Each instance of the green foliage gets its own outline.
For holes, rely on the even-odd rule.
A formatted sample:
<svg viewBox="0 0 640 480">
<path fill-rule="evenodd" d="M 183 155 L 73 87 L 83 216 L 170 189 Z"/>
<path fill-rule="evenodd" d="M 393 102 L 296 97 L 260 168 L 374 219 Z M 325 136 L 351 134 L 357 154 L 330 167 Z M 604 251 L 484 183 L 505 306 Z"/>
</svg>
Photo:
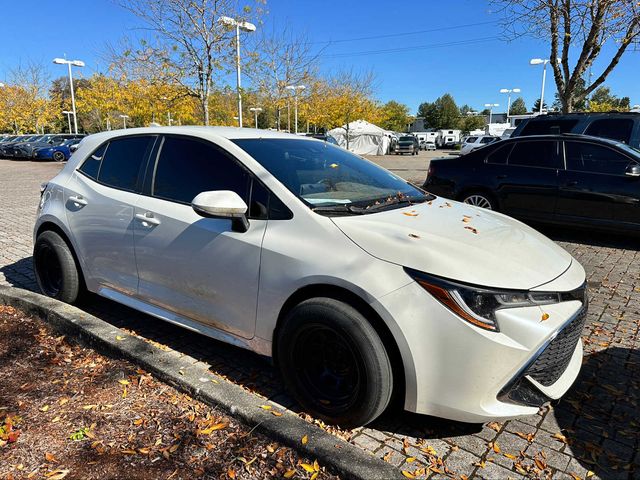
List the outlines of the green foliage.
<svg viewBox="0 0 640 480">
<path fill-rule="evenodd" d="M 610 111 L 614 110 L 621 111 L 628 111 L 630 108 L 630 97 L 624 97 L 620 98 L 612 94 L 609 87 L 603 86 L 594 91 L 590 99 L 589 111 Z"/>
<path fill-rule="evenodd" d="M 517 97 L 512 103 L 510 108 L 509 115 L 522 115 L 527 113 L 526 103 L 522 97 Z"/>
<path fill-rule="evenodd" d="M 388 102 L 380 107 L 380 121 L 379 126 L 387 130 L 396 131 L 404 131 L 410 121 L 409 107 L 394 100 Z"/>
<path fill-rule="evenodd" d="M 460 111 L 451 95 L 447 93 L 437 99 L 433 103 L 429 102 L 421 103 L 418 109 L 418 115 L 425 119 L 425 124 L 430 128 L 440 129 L 445 128 L 453 128 L 457 127 L 460 117 Z"/>
<path fill-rule="evenodd" d="M 485 124 L 485 117 L 478 115 L 467 115 L 460 118 L 457 126 L 463 133 L 467 133 L 474 130 L 484 128 Z"/>
</svg>

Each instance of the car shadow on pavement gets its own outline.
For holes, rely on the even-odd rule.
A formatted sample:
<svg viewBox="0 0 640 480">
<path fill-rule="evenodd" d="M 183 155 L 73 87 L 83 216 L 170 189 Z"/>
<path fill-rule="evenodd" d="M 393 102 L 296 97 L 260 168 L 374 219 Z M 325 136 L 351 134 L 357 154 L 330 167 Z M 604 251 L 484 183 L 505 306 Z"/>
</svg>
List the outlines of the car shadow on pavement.
<svg viewBox="0 0 640 480">
<path fill-rule="evenodd" d="M 640 238 L 631 234 L 626 235 L 583 228 L 582 229 L 575 227 L 545 225 L 532 223 L 532 226 L 549 238 L 557 242 L 582 244 L 600 247 L 612 248 L 636 251 L 640 249 Z"/>
<path fill-rule="evenodd" d="M 0 267 L 0 273 L 4 275 L 5 281 L 12 286 L 33 291 L 40 293 L 35 279 L 35 275 L 33 271 L 33 257 L 29 256 L 21 259 L 11 264 L 4 265 Z"/>
<path fill-rule="evenodd" d="M 640 435 L 639 405 L 640 401 L 640 352 L 635 349 L 613 346 L 585 356 L 581 372 L 574 385 L 560 401 L 556 402 L 552 410 L 558 427 L 566 438 L 565 452 L 571 455 L 585 470 L 581 476 L 589 477 L 588 471 L 594 472 L 599 478 L 636 478 L 640 473 L 640 456 L 638 452 Z"/>
</svg>

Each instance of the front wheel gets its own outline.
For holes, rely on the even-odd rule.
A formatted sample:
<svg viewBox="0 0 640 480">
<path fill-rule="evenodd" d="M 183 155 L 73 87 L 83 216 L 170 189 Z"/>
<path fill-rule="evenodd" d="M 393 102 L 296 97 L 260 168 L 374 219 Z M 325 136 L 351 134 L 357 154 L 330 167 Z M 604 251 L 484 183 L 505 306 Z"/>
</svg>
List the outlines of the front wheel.
<svg viewBox="0 0 640 480">
<path fill-rule="evenodd" d="M 66 160 L 64 153 L 59 151 L 57 151 L 53 153 L 53 160 L 57 162 L 62 162 Z"/>
<path fill-rule="evenodd" d="M 346 303 L 331 298 L 313 298 L 298 304 L 286 316 L 277 336 L 277 361 L 286 386 L 300 404 L 308 413 L 329 423 L 338 424 L 346 428 L 352 428 L 370 423 L 380 415 L 389 404 L 393 388 L 393 375 L 389 357 L 378 334 L 362 314 Z"/>
<path fill-rule="evenodd" d="M 463 203 L 483 208 L 490 210 L 497 210 L 497 206 L 495 202 L 491 196 L 483 192 L 472 192 L 465 194 L 462 198 Z"/>
<path fill-rule="evenodd" d="M 74 303 L 79 297 L 82 286 L 81 276 L 73 256 L 66 242 L 56 233 L 52 231 L 43 231 L 36 240 L 33 257 L 36 280 L 42 292 L 48 296 L 70 304 Z"/>
</svg>

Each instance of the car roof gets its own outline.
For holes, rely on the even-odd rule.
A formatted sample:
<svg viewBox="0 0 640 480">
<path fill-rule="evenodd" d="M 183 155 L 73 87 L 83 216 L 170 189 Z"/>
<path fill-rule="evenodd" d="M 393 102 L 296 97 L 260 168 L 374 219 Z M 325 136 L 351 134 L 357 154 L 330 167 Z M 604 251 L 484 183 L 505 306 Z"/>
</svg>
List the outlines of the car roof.
<svg viewBox="0 0 640 480">
<path fill-rule="evenodd" d="M 102 140 L 128 135 L 148 134 L 152 135 L 163 134 L 179 134 L 205 137 L 213 135 L 231 140 L 242 139 L 274 138 L 291 139 L 300 139 L 313 140 L 309 137 L 303 136 L 288 133 L 261 129 L 232 127 L 216 126 L 167 126 L 165 127 L 152 127 L 130 128 L 98 133 L 90 136 L 95 138 L 98 137 Z"/>
<path fill-rule="evenodd" d="M 504 142 L 514 142 L 532 140 L 568 140 L 572 139 L 577 140 L 584 140 L 593 141 L 615 145 L 621 144 L 622 142 L 615 140 L 602 137 L 571 133 L 563 133 L 559 134 L 551 134 L 529 135 L 515 137 L 511 137 L 501 141 Z"/>
</svg>

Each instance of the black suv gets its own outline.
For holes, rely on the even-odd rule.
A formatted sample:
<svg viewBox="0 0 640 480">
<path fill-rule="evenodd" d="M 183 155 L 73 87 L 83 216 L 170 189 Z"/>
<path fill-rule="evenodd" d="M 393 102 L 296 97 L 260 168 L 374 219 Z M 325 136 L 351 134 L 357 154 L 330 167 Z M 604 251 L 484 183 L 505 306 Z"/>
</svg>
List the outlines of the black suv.
<svg viewBox="0 0 640 480">
<path fill-rule="evenodd" d="M 640 151 L 620 142 L 589 136 L 567 134 L 518 137 L 496 142 L 461 157 L 431 160 L 424 188 L 432 193 L 478 206 L 500 211 L 514 217 L 547 223 L 570 224 L 640 232 Z"/>
<path fill-rule="evenodd" d="M 640 113 L 613 113 L 592 113 L 550 114 L 538 116 L 522 120 L 510 137 L 570 133 L 588 135 L 610 139 L 627 144 L 640 150 Z"/>
</svg>

